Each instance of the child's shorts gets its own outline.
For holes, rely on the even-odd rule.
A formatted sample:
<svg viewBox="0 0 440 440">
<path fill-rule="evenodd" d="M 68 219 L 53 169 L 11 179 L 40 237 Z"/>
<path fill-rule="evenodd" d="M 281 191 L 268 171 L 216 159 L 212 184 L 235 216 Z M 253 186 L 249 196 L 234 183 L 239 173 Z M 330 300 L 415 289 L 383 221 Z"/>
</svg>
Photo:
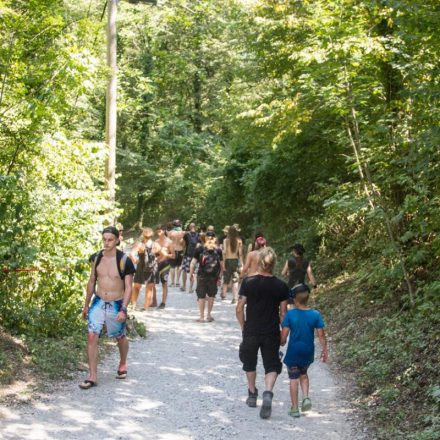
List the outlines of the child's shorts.
<svg viewBox="0 0 440 440">
<path fill-rule="evenodd" d="M 289 379 L 294 380 L 294 379 L 298 379 L 301 375 L 303 375 L 307 374 L 307 371 L 309 367 L 309 365 L 305 366 L 298 367 L 300 366 L 295 366 L 287 367 Z"/>
</svg>

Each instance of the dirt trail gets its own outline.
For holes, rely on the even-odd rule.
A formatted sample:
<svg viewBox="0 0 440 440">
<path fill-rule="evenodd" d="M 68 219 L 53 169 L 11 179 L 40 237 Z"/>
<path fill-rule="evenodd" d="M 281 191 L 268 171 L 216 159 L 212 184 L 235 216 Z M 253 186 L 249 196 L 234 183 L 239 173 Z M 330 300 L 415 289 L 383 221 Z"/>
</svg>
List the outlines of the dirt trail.
<svg viewBox="0 0 440 440">
<path fill-rule="evenodd" d="M 259 419 L 259 408 L 248 408 L 245 404 L 247 387 L 238 357 L 240 334 L 235 318 L 234 307 L 230 303 L 216 301 L 213 314 L 216 322 L 200 324 L 195 321 L 197 317 L 195 295 L 179 293 L 175 288 L 170 291 L 168 307 L 162 311 L 137 312 L 138 319 L 146 321 L 149 331 L 149 338 L 132 342 L 129 357 L 129 374 L 126 380 L 114 380 L 117 363 L 117 353 L 106 358 L 99 368 L 99 385 L 87 391 L 80 390 L 77 385 L 84 375 L 59 385 L 54 392 L 31 404 L 9 408 L 5 418 L 0 418 L 0 438 L 7 440 L 44 439 L 66 440 L 71 439 L 142 439 L 173 440 L 202 439 L 283 439 L 306 438 L 310 440 L 360 440 L 365 438 L 353 426 L 355 418 L 348 402 L 339 396 L 341 386 L 325 364 L 316 361 L 310 369 L 313 410 L 299 419 L 293 419 L 286 414 L 290 408 L 287 377 L 285 368 L 276 385 L 272 417 L 268 420 Z M 257 382 L 261 397 L 263 389 L 263 373 L 259 365 Z"/>
</svg>

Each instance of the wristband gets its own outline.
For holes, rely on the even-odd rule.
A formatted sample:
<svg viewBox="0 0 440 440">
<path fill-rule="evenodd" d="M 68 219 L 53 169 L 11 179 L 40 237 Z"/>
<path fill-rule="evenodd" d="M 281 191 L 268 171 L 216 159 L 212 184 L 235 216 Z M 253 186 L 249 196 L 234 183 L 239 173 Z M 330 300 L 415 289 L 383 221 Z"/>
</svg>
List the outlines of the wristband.
<svg viewBox="0 0 440 440">
<path fill-rule="evenodd" d="M 122 306 L 120 311 L 121 311 L 127 315 L 127 307 L 126 306 Z"/>
</svg>

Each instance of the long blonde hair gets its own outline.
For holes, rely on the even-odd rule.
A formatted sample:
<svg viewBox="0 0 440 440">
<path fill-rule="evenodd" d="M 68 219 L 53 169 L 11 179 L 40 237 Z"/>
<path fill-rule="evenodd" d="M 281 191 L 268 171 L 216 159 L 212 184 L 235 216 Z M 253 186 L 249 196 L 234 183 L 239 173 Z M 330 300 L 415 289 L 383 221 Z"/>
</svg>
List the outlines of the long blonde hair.
<svg viewBox="0 0 440 440">
<path fill-rule="evenodd" d="M 270 247 L 265 247 L 260 251 L 259 252 L 258 261 L 258 265 L 261 270 L 272 274 L 274 270 L 277 258 L 275 251 Z"/>
</svg>

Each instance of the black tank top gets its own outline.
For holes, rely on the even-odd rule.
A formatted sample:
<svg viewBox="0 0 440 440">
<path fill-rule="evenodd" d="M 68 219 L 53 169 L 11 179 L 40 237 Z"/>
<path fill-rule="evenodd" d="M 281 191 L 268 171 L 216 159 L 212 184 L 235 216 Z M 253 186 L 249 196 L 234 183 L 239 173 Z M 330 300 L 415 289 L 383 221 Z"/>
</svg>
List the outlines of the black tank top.
<svg viewBox="0 0 440 440">
<path fill-rule="evenodd" d="M 301 265 L 302 266 L 298 267 L 296 259 L 293 257 L 288 260 L 289 278 L 288 285 L 290 289 L 297 284 L 305 282 L 305 277 L 307 273 L 307 269 L 310 263 L 306 260 L 303 260 Z"/>
</svg>

